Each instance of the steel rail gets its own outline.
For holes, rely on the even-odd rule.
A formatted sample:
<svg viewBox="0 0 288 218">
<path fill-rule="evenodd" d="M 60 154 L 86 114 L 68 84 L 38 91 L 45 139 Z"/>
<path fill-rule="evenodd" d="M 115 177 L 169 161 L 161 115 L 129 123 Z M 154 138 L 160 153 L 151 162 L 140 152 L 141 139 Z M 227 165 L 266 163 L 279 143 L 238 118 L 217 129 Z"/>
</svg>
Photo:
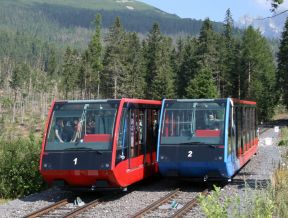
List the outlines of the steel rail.
<svg viewBox="0 0 288 218">
<path fill-rule="evenodd" d="M 92 201 L 87 204 L 76 209 L 72 211 L 67 214 L 64 215 L 63 218 L 70 218 L 74 217 L 79 214 L 80 214 L 85 211 L 101 203 L 101 200 L 99 199 Z"/>
<path fill-rule="evenodd" d="M 68 199 L 64 199 L 62 200 L 57 202 L 53 204 L 43 208 L 31 213 L 32 214 L 29 214 L 23 217 L 26 218 L 33 218 L 41 216 L 41 215 L 49 213 L 49 212 L 59 208 L 64 205 L 68 204 L 69 203 Z"/>
<path fill-rule="evenodd" d="M 118 196 L 123 196 L 121 195 L 127 194 L 122 192 L 120 193 L 113 193 L 108 195 L 102 196 L 101 197 L 86 204 L 80 207 L 75 209 L 68 213 L 63 216 L 63 218 L 71 218 L 76 216 L 91 208 L 92 208 L 100 204 L 106 200 L 108 200 L 112 198 L 114 198 Z M 128 192 L 131 192 L 135 189 L 132 189 Z"/>
<path fill-rule="evenodd" d="M 191 200 L 187 203 L 180 209 L 176 211 L 177 212 L 170 217 L 174 218 L 179 218 L 184 216 L 185 215 L 194 207 L 200 202 L 198 202 L 198 198 L 199 194 L 198 196 Z M 210 190 L 206 189 L 199 195 L 204 195 L 204 196 L 208 195 L 209 191 Z"/>
<path fill-rule="evenodd" d="M 154 210 L 154 209 L 158 207 L 162 204 L 166 202 L 172 197 L 176 195 L 180 190 L 178 187 L 177 189 L 173 191 L 157 201 L 156 201 L 150 205 L 140 211 L 132 216 L 134 218 L 139 218 L 145 214 L 149 212 Z"/>
</svg>

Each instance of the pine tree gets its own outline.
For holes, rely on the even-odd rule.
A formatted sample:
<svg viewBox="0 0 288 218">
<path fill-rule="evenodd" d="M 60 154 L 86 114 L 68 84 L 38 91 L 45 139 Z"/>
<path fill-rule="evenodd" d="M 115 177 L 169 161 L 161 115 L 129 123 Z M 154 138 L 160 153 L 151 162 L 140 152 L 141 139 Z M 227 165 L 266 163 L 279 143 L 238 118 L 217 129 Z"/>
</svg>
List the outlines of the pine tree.
<svg viewBox="0 0 288 218">
<path fill-rule="evenodd" d="M 277 55 L 278 66 L 277 75 L 277 79 L 278 87 L 280 88 L 280 92 L 282 95 L 284 106 L 285 104 L 288 109 L 288 63 L 287 59 L 288 55 L 288 19 L 287 17 L 285 24 L 284 29 L 282 33 L 282 38 L 281 36 L 279 51 Z"/>
<path fill-rule="evenodd" d="M 151 31 L 150 32 L 146 41 L 145 51 L 144 55 L 146 68 L 145 66 L 146 73 L 145 71 L 146 77 L 145 78 L 147 86 L 145 92 L 145 96 L 148 97 L 152 95 L 151 85 L 156 75 L 156 73 L 158 65 L 157 61 L 160 59 L 160 51 L 162 36 L 160 32 L 160 28 L 158 24 L 154 23 Z"/>
<path fill-rule="evenodd" d="M 258 107 L 258 114 L 260 119 L 265 120 L 270 119 L 273 114 L 273 110 L 277 100 L 275 93 L 275 87 L 276 77 L 275 73 L 276 69 L 273 60 L 273 56 L 270 48 L 266 39 L 262 36 L 260 32 L 255 30 L 250 26 L 244 33 L 242 38 L 241 59 L 241 72 L 240 76 L 241 90 L 241 98 L 244 99 L 254 100 L 257 101 Z"/>
<path fill-rule="evenodd" d="M 52 48 L 51 50 L 50 48 L 50 53 L 48 57 L 47 64 L 47 70 L 46 68 L 47 73 L 51 79 L 52 78 L 55 77 L 57 65 L 56 57 L 56 53 L 54 48 Z"/>
<path fill-rule="evenodd" d="M 199 72 L 195 77 L 195 78 L 190 81 L 186 89 L 187 94 L 187 98 L 199 98 L 197 99 L 204 98 L 214 98 L 218 97 L 217 88 L 215 85 L 212 74 L 212 71 L 207 68 L 204 68 L 199 71 Z"/>
<path fill-rule="evenodd" d="M 23 79 L 22 79 L 23 77 L 21 65 L 16 65 L 16 66 L 12 72 L 11 81 L 10 79 L 9 84 L 10 88 L 14 91 L 14 101 L 16 100 L 17 94 L 19 90 L 20 90 L 23 85 Z"/>
<path fill-rule="evenodd" d="M 164 97 L 169 98 L 175 98 L 174 76 L 173 70 L 171 64 L 171 48 L 172 40 L 169 38 L 163 37 L 160 49 L 160 54 L 159 58 L 157 62 L 157 67 L 155 73 L 156 73 L 151 85 L 151 98 L 160 100 Z"/>
<path fill-rule="evenodd" d="M 204 20 L 200 33 L 199 38 L 199 43 L 198 48 L 196 54 L 198 56 L 198 60 L 200 65 L 200 69 L 203 67 L 207 67 L 213 70 L 217 68 L 216 67 L 218 59 L 216 47 L 217 43 L 217 36 L 213 29 L 211 21 L 208 18 Z"/>
<path fill-rule="evenodd" d="M 174 78 L 174 73 L 172 68 L 171 59 L 171 54 L 172 42 L 170 38 L 165 37 L 161 35 L 159 24 L 155 23 L 152 28 L 148 36 L 146 44 L 144 53 L 146 74 L 145 80 L 147 85 L 145 95 L 147 98 L 160 99 L 164 96 L 169 97 L 175 96 Z"/>
<path fill-rule="evenodd" d="M 119 16 L 117 17 L 113 25 L 110 29 L 108 35 L 106 39 L 107 47 L 104 56 L 103 64 L 104 66 L 102 78 L 100 78 L 103 83 L 103 90 L 105 98 L 117 98 L 122 97 L 125 93 L 126 89 L 121 89 L 122 80 L 126 77 L 126 71 L 125 66 L 123 63 L 123 59 L 122 55 L 124 51 L 125 39 L 126 41 L 125 34 L 126 34 L 121 24 Z"/>
<path fill-rule="evenodd" d="M 91 82 L 91 75 L 93 74 L 93 70 L 90 61 L 89 54 L 90 54 L 88 49 L 82 54 L 81 63 L 79 68 L 79 72 L 77 80 L 78 86 L 80 89 L 80 95 L 82 99 L 91 99 L 92 97 L 92 90 L 96 90 Z"/>
<path fill-rule="evenodd" d="M 119 85 L 123 87 L 121 89 L 126 89 L 125 96 L 122 97 L 124 97 L 143 98 L 144 96 L 145 80 L 144 75 L 144 65 L 142 49 L 141 45 L 140 40 L 136 33 L 135 32 L 133 33 L 127 33 L 126 38 L 127 38 L 125 47 L 123 55 L 126 72 L 126 78 L 122 79 L 124 80 L 122 84 Z"/>
<path fill-rule="evenodd" d="M 218 44 L 218 49 L 220 54 L 219 57 L 219 63 L 218 61 L 219 66 L 220 76 L 220 95 L 223 97 L 227 97 L 232 94 L 233 87 L 232 89 L 233 80 L 238 77 L 235 74 L 235 67 L 237 52 L 235 48 L 235 41 L 233 37 L 233 21 L 230 9 L 227 9 L 224 24 L 224 31 L 222 35 Z"/>
<path fill-rule="evenodd" d="M 101 15 L 97 13 L 95 20 L 95 26 L 96 24 L 95 32 L 88 46 L 88 60 L 91 66 L 92 70 L 88 76 L 89 78 L 87 86 L 89 95 L 90 97 L 92 93 L 96 94 L 97 98 L 101 97 L 100 96 L 100 79 L 101 75 L 100 75 L 103 69 L 102 60 L 102 53 L 101 32 Z"/>
<path fill-rule="evenodd" d="M 196 62 L 198 66 L 196 68 L 198 72 L 204 68 L 210 69 L 214 80 L 217 85 L 217 89 L 220 94 L 220 71 L 218 63 L 219 63 L 220 55 L 219 51 L 217 50 L 218 46 L 219 38 L 220 36 L 214 32 L 211 21 L 207 18 L 203 23 L 200 33 L 198 41 L 198 44 L 196 52 L 196 57 L 197 61 Z"/>
<path fill-rule="evenodd" d="M 184 53 L 184 49 L 185 43 L 183 39 L 181 38 L 179 39 L 178 39 L 176 43 L 176 47 L 172 48 L 171 57 L 171 63 L 172 69 L 175 75 L 175 85 L 176 85 L 175 89 L 177 96 L 175 97 L 179 98 L 179 89 L 180 77 L 179 79 L 180 72 L 180 68 L 182 61 L 183 63 Z"/>
<path fill-rule="evenodd" d="M 73 98 L 77 97 L 75 95 L 78 88 L 77 83 L 81 59 L 76 50 L 72 50 L 70 49 L 72 48 L 68 47 L 65 52 L 64 59 L 63 67 L 61 75 L 60 88 L 64 93 L 65 98 L 67 99 L 70 95 L 69 96 L 70 92 L 72 94 L 72 98 Z"/>
<path fill-rule="evenodd" d="M 184 47 L 182 52 L 181 52 L 183 57 L 180 64 L 178 71 L 176 71 L 177 85 L 177 93 L 180 98 L 182 98 L 186 96 L 186 88 L 189 84 L 190 80 L 194 78 L 197 72 L 197 68 L 198 66 L 197 62 L 197 58 L 195 55 L 196 50 L 197 46 L 197 42 L 195 39 L 189 38 L 185 41 Z M 181 54 L 178 55 L 181 57 Z"/>
</svg>

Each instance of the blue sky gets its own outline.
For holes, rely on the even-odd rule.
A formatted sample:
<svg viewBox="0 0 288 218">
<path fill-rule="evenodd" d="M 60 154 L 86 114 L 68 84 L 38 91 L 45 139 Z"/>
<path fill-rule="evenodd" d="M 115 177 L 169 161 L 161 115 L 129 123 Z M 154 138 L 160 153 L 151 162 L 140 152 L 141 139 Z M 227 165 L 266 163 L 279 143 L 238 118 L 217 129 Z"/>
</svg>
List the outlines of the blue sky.
<svg viewBox="0 0 288 218">
<path fill-rule="evenodd" d="M 264 17 L 271 16 L 270 8 L 271 8 L 269 0 L 138 0 L 147 3 L 169 13 L 176 14 L 183 18 L 187 18 L 204 19 L 208 17 L 214 21 L 220 21 L 220 22 L 224 20 L 226 10 L 230 7 L 232 14 L 233 18 L 236 22 L 242 17 L 247 15 L 253 17 Z M 288 8 L 288 0 L 285 0 L 283 6 L 279 10 Z"/>
</svg>

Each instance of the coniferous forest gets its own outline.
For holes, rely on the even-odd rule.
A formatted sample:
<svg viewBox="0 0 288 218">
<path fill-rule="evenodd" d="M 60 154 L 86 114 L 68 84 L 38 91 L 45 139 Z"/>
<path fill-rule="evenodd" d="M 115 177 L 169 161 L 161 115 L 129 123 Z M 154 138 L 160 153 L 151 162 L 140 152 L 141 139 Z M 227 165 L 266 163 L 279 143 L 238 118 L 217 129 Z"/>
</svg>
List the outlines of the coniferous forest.
<svg viewBox="0 0 288 218">
<path fill-rule="evenodd" d="M 71 45 L 61 49 L 51 43 L 46 43 L 22 32 L 1 31 L 0 36 L 1 55 L 0 78 L 1 97 L 0 101 L 1 119 L 1 125 L 8 123 L 17 123 L 39 131 L 41 127 L 34 124 L 39 120 L 45 120 L 48 107 L 53 99 L 81 99 L 114 98 L 126 97 L 155 99 L 170 98 L 219 98 L 232 97 L 249 100 L 257 101 L 259 120 L 263 121 L 272 118 L 274 107 L 281 101 L 287 105 L 287 64 L 285 60 L 287 53 L 287 24 L 284 30 L 279 52 L 276 59 L 270 45 L 258 30 L 249 27 L 240 34 L 234 34 L 233 21 L 230 10 L 227 10 L 222 32 L 216 32 L 213 28 L 212 22 L 208 19 L 204 21 L 198 36 L 172 38 L 161 33 L 161 27 L 158 23 L 153 24 L 147 36 L 140 38 L 136 32 L 129 32 L 125 30 L 119 17 L 115 18 L 114 24 L 103 34 L 100 13 L 95 18 L 95 27 L 91 38 L 86 47 L 82 49 L 77 49 Z"/>
</svg>

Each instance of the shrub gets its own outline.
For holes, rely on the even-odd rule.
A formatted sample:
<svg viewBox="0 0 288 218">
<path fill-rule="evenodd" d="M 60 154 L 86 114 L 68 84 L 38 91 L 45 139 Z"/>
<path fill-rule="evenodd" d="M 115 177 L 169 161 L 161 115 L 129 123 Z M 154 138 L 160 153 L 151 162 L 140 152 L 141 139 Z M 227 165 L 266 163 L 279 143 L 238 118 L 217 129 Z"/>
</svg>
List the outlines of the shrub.
<svg viewBox="0 0 288 218">
<path fill-rule="evenodd" d="M 209 218 L 223 218 L 228 217 L 228 207 L 231 201 L 231 199 L 230 198 L 226 198 L 222 201 L 220 200 L 221 190 L 219 187 L 214 186 L 215 191 L 211 191 L 211 193 L 207 196 L 200 195 L 199 199 L 201 207 L 205 215 Z"/>
<path fill-rule="evenodd" d="M 0 150 L 2 150 L 0 153 L 0 197 L 5 198 L 14 198 L 24 196 L 36 192 L 40 190 L 44 187 L 44 183 L 41 176 L 39 172 L 39 160 L 40 156 L 41 144 L 39 140 L 35 140 L 34 137 L 30 136 L 29 139 L 19 139 L 12 141 L 0 141 Z"/>
</svg>

